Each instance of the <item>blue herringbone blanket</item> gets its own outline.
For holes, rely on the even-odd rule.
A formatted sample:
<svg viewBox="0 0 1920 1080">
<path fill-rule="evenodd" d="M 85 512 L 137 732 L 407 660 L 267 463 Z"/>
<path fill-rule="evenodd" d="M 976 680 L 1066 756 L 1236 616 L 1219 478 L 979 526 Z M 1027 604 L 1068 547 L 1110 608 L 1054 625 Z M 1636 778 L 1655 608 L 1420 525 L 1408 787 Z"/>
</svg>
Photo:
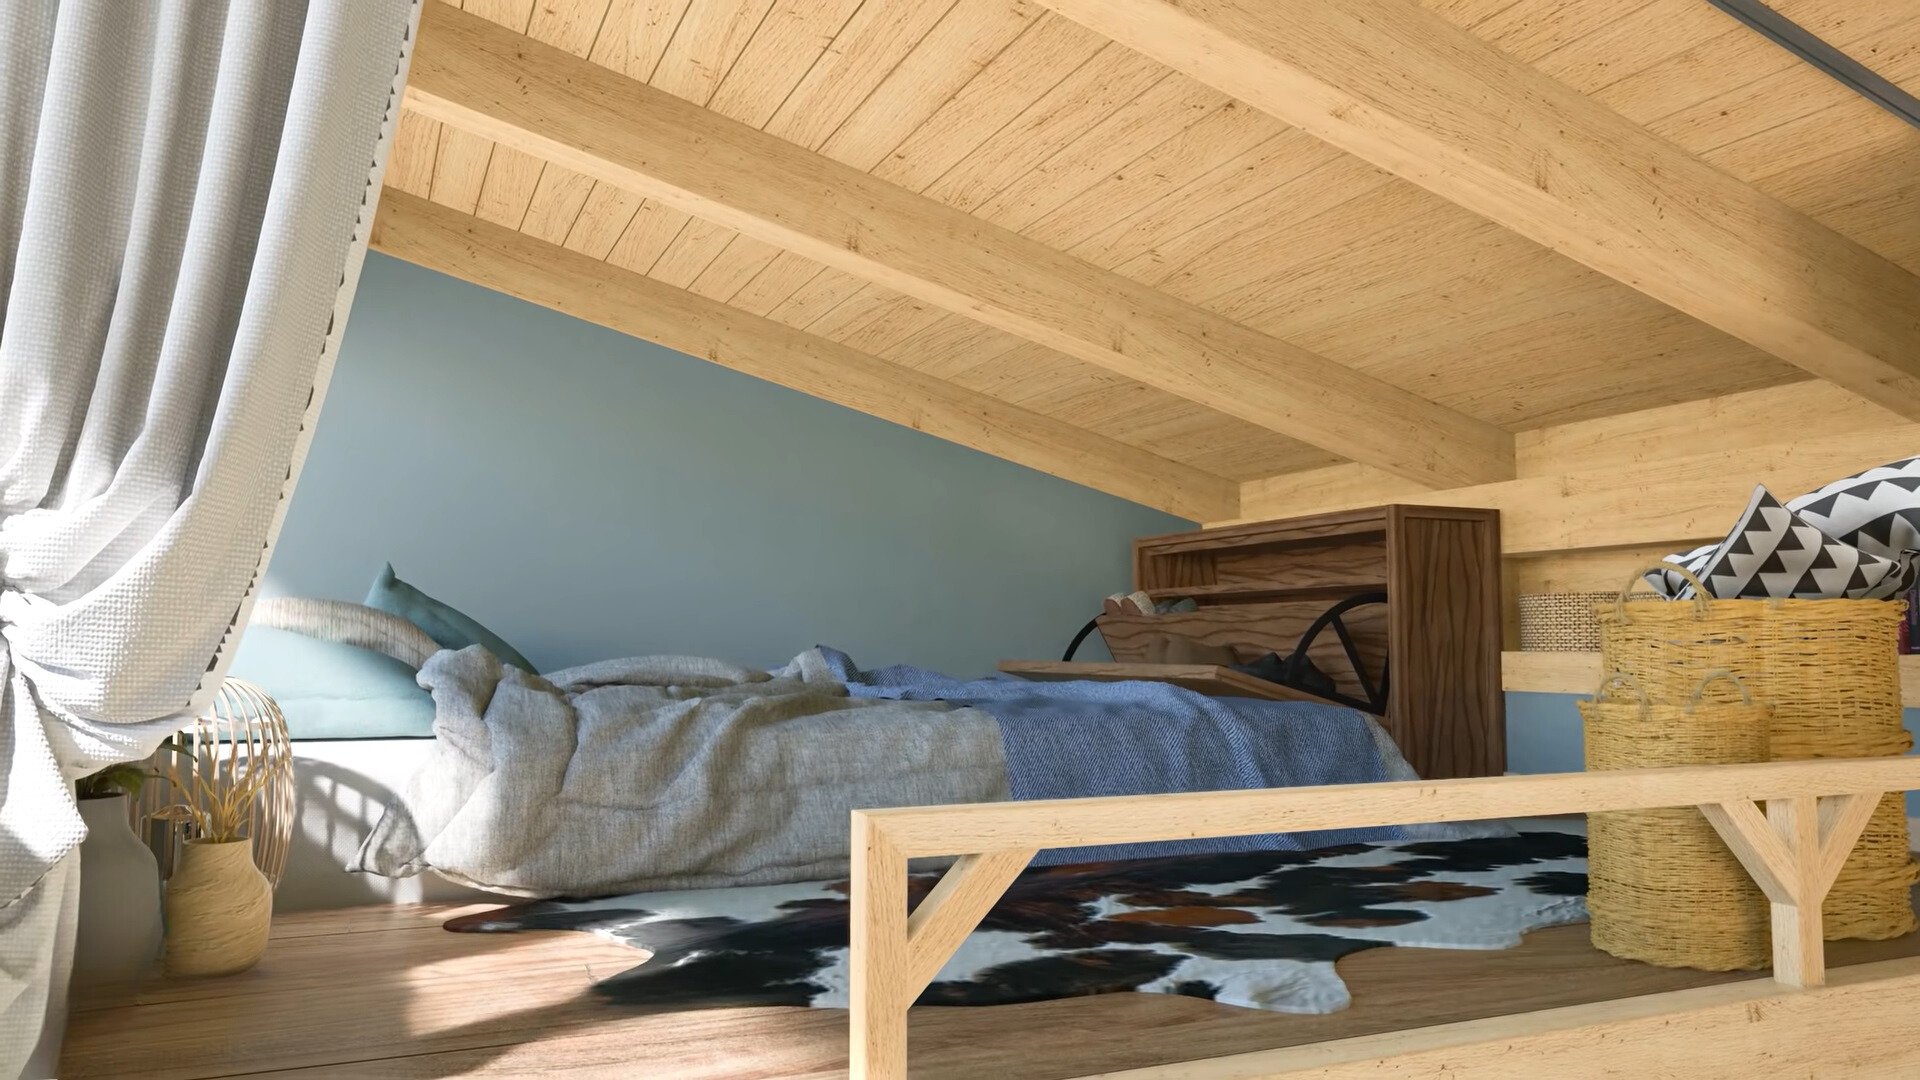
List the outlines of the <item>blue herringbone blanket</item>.
<svg viewBox="0 0 1920 1080">
<path fill-rule="evenodd" d="M 820 646 L 820 654 L 854 697 L 942 701 L 984 710 L 999 722 L 1012 799 L 1022 800 L 1374 782 L 1387 778 L 1387 764 L 1369 718 L 1355 709 L 1317 703 L 1210 697 L 1166 683 L 1085 681 L 1033 682 L 1003 677 L 964 681 L 906 664 L 863 672 L 844 652 Z M 1058 849 L 1040 854 L 1036 865 L 1211 852 L 1319 848 L 1341 843 L 1391 841 L 1404 835 L 1393 827 Z"/>
</svg>

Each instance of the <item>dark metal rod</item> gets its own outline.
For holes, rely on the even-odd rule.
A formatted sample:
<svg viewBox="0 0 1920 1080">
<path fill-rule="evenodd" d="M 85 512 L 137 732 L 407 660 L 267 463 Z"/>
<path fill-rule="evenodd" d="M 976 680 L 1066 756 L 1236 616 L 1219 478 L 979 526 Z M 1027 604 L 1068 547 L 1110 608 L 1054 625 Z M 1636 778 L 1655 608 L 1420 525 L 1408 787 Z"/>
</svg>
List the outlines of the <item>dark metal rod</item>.
<svg viewBox="0 0 1920 1080">
<path fill-rule="evenodd" d="M 1920 100 L 1859 62 L 1757 0 L 1706 0 L 1713 5 L 1894 115 L 1920 128 Z"/>
</svg>

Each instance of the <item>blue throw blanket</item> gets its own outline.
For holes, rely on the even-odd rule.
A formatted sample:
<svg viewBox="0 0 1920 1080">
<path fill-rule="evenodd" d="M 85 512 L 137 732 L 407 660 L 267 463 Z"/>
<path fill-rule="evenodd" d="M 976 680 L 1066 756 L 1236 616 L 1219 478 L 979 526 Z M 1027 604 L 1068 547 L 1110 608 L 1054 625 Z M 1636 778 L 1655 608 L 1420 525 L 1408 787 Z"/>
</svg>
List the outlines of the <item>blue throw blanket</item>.
<svg viewBox="0 0 1920 1080">
<path fill-rule="evenodd" d="M 1012 799 L 1022 800 L 1376 782 L 1387 777 L 1368 719 L 1355 709 L 1317 703 L 1210 697 L 1166 683 L 1079 681 L 1033 682 L 1005 677 L 963 681 L 907 664 L 862 672 L 845 653 L 819 647 L 829 666 L 855 697 L 945 701 L 986 711 L 999 723 Z M 1404 838 L 1399 827 L 1373 828 L 1054 849 L 1035 857 L 1036 866 L 1213 852 L 1319 848 L 1346 843 L 1390 842 Z"/>
</svg>

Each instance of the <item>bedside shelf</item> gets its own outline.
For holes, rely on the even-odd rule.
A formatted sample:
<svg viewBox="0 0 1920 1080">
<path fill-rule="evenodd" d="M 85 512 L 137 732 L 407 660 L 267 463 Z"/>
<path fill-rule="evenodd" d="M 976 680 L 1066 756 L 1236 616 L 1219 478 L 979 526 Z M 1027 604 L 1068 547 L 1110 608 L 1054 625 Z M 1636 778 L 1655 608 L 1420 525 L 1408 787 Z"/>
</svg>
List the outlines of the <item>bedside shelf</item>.
<svg viewBox="0 0 1920 1080">
<path fill-rule="evenodd" d="M 1255 583 L 1246 583 L 1157 588 L 1144 590 L 1155 600 L 1190 598 L 1199 601 L 1237 601 L 1244 602 L 1327 599 L 1334 600 L 1361 593 L 1386 590 L 1387 582 L 1383 577 L 1379 580 L 1338 582 L 1305 586 L 1283 586 Z"/>
<path fill-rule="evenodd" d="M 1372 693 L 1366 684 L 1389 668 L 1381 723 L 1419 774 L 1428 778 L 1499 775 L 1505 769 L 1504 698 L 1501 687 L 1501 575 L 1498 513 L 1487 509 L 1397 504 L 1139 538 L 1133 544 L 1133 586 L 1157 600 L 1191 598 L 1197 610 L 1147 614 L 1102 614 L 1094 621 L 1114 663 L 1067 665 L 1009 660 L 1001 670 L 1035 678 L 1143 679 L 1169 681 L 1206 694 L 1325 701 L 1213 665 L 1156 663 L 1190 657 L 1222 664 L 1246 663 L 1269 654 L 1289 656 L 1332 606 L 1364 594 L 1383 594 L 1385 602 L 1351 606 L 1340 617 L 1353 651 L 1325 625 L 1310 642 L 1307 655 L 1344 696 L 1362 700 Z"/>
</svg>

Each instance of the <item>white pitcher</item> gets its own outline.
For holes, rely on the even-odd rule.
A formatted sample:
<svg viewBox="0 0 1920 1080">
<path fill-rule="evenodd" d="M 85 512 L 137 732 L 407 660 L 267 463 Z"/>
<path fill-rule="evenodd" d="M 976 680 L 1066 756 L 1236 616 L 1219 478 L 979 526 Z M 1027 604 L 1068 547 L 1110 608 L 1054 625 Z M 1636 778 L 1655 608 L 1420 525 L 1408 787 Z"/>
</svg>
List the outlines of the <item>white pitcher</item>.
<svg viewBox="0 0 1920 1080">
<path fill-rule="evenodd" d="M 77 985 L 135 984 L 147 973 L 159 955 L 163 936 L 160 880 L 155 856 L 131 829 L 127 795 L 79 799 L 78 806 L 89 833 L 81 846 L 81 875 L 74 976 Z"/>
</svg>

